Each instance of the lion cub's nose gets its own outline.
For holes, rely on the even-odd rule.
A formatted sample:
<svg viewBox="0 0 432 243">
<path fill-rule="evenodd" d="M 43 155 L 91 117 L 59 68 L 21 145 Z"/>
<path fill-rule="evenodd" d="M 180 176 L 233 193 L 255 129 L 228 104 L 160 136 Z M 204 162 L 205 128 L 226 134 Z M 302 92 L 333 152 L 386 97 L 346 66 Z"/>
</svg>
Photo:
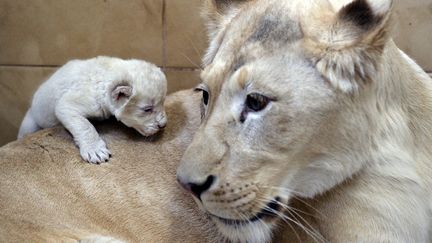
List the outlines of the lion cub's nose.
<svg viewBox="0 0 432 243">
<path fill-rule="evenodd" d="M 206 191 L 211 187 L 215 180 L 215 176 L 211 175 L 207 177 L 207 178 L 204 182 L 198 183 L 194 183 L 186 181 L 183 181 L 179 176 L 177 179 L 180 185 L 188 191 L 195 195 L 196 197 L 200 199 L 202 193 Z"/>
</svg>

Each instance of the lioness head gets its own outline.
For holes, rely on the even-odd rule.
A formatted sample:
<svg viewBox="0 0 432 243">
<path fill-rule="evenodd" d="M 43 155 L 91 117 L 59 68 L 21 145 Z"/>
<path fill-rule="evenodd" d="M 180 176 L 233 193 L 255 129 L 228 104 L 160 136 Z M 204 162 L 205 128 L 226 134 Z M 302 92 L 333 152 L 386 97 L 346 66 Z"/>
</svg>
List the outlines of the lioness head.
<svg viewBox="0 0 432 243">
<path fill-rule="evenodd" d="M 154 134 L 166 126 L 167 120 L 164 105 L 167 89 L 167 84 L 166 77 L 160 69 L 154 65 L 143 61 L 135 60 L 127 60 L 124 66 L 126 72 L 123 75 L 120 82 L 115 83 L 111 89 L 111 101 L 114 105 L 115 109 L 114 114 L 116 118 L 127 126 L 133 128 L 146 137 Z"/>
<path fill-rule="evenodd" d="M 376 1 L 358 0 L 352 1 L 304 0 L 253 0 L 247 1 L 207 0 L 205 14 L 208 20 L 211 43 L 204 61 L 205 67 L 201 75 L 203 81 L 196 89 L 202 93 L 202 123 L 180 164 L 177 174 L 180 184 L 193 193 L 199 204 L 215 222 L 222 234 L 232 241 L 262 242 L 270 240 L 272 229 L 279 219 L 290 220 L 283 212 L 287 210 L 287 204 L 292 197 L 311 197 L 330 189 L 355 173 L 367 162 L 361 159 L 373 144 L 368 135 L 367 109 L 380 109 L 376 105 L 368 104 L 370 93 L 383 62 L 382 57 L 389 39 L 388 30 L 391 0 Z"/>
</svg>

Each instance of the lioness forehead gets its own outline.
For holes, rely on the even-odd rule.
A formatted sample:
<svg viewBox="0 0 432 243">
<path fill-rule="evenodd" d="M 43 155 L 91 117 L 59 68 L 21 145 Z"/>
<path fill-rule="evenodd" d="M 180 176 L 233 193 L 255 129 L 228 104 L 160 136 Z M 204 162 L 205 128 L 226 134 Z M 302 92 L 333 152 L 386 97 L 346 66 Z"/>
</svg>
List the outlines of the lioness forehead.
<svg viewBox="0 0 432 243">
<path fill-rule="evenodd" d="M 216 98 L 225 80 L 238 69 L 247 64 L 259 59 L 277 54 L 282 54 L 281 52 L 303 38 L 303 33 L 296 13 L 294 15 L 293 7 L 286 2 L 269 0 L 271 1 L 254 1 L 241 7 L 235 16 L 229 21 L 225 22 L 217 36 L 209 49 L 206 66 L 202 74 L 202 79 L 210 88 L 213 94 L 213 98 Z"/>
<path fill-rule="evenodd" d="M 259 17 L 251 36 L 247 41 L 250 42 L 257 42 L 269 48 L 279 44 L 284 44 L 291 43 L 300 39 L 304 36 L 301 31 L 299 22 L 294 20 L 291 16 L 289 16 L 280 9 L 276 9 L 275 4 L 271 4 L 273 5 L 268 6 L 266 10 L 263 15 Z"/>
</svg>

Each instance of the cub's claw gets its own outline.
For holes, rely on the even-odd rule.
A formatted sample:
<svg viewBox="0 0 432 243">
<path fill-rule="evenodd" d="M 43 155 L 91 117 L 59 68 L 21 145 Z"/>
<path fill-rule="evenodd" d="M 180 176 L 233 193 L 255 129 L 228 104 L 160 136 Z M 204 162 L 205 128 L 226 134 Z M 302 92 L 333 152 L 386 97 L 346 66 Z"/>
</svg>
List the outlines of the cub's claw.
<svg viewBox="0 0 432 243">
<path fill-rule="evenodd" d="M 88 162 L 94 164 L 98 164 L 108 162 L 110 157 L 111 157 L 111 153 L 107 148 L 105 143 L 102 139 L 96 143 L 91 145 L 81 147 L 80 149 L 80 153 L 83 159 Z"/>
</svg>

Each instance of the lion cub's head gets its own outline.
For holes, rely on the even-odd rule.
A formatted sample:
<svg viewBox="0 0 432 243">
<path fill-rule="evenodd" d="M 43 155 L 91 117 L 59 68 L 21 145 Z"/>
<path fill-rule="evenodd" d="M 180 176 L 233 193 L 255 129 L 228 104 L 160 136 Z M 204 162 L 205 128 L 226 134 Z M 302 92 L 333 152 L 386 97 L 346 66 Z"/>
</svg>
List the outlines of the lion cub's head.
<svg viewBox="0 0 432 243">
<path fill-rule="evenodd" d="M 376 1 L 358 0 L 346 3 L 323 0 L 259 0 L 241 1 L 207 0 L 206 5 L 206 15 L 210 32 L 211 43 L 205 59 L 205 68 L 202 73 L 202 83 L 196 89 L 202 93 L 202 124 L 182 160 L 177 172 L 179 183 L 195 195 L 199 205 L 207 212 L 227 238 L 234 241 L 263 242 L 270 239 L 272 229 L 279 217 L 289 221 L 294 219 L 286 217 L 287 204 L 291 197 L 312 197 L 333 187 L 359 170 L 365 162 L 360 159 L 370 142 L 363 131 L 369 129 L 361 124 L 368 118 L 352 112 L 375 81 L 374 77 L 380 68 L 382 54 L 389 39 L 387 32 L 391 1 L 384 0 Z"/>
<path fill-rule="evenodd" d="M 167 83 L 166 78 L 162 71 L 155 65 L 139 60 L 126 60 L 118 70 L 123 70 L 121 77 L 116 79 L 120 81 L 114 83 L 111 88 L 111 103 L 114 107 L 114 114 L 116 118 L 127 126 L 135 129 L 144 136 L 149 136 L 154 134 L 166 126 L 167 121 L 164 107 L 164 103 L 167 90 Z"/>
</svg>

